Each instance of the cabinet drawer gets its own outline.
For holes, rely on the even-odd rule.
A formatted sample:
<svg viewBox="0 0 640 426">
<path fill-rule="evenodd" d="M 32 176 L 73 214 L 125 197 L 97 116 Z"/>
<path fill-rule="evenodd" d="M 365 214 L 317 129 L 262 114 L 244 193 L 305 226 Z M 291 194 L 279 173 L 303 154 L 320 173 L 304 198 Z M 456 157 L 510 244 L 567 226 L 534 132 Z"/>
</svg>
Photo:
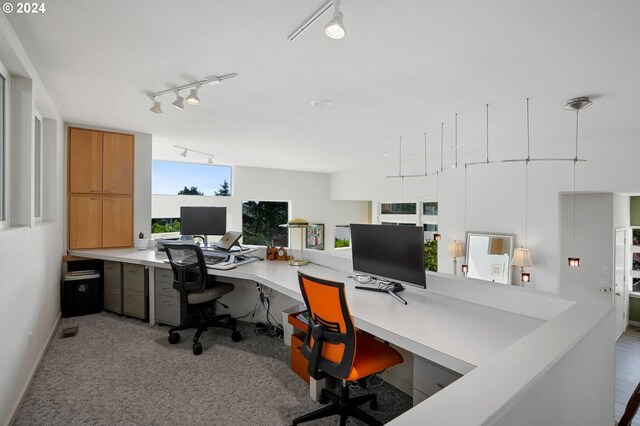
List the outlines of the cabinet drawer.
<svg viewBox="0 0 640 426">
<path fill-rule="evenodd" d="M 106 288 L 108 286 L 112 287 L 116 287 L 120 288 L 122 281 L 121 273 L 122 269 L 122 264 L 118 262 L 108 261 L 104 261 L 104 284 Z"/>
<path fill-rule="evenodd" d="M 462 376 L 434 363 L 417 356 L 414 356 L 414 365 L 413 388 L 429 396 L 433 395 Z"/>
<path fill-rule="evenodd" d="M 123 306 L 123 310 L 124 314 L 134 316 L 143 319 L 146 317 L 145 301 L 146 303 L 144 291 L 138 291 L 127 289 L 124 290 Z"/>
<path fill-rule="evenodd" d="M 179 325 L 180 321 L 180 303 L 178 297 L 171 297 L 163 295 L 156 295 L 155 305 L 156 311 L 155 310 L 156 321 L 166 324 L 173 325 Z"/>
<path fill-rule="evenodd" d="M 120 314 L 122 313 L 122 292 L 120 287 L 106 286 L 104 288 L 104 309 L 113 312 Z"/>
<path fill-rule="evenodd" d="M 173 284 L 173 274 L 172 270 L 168 269 L 169 270 L 165 269 L 156 268 L 155 271 L 155 279 L 156 283 L 161 282 Z"/>
<path fill-rule="evenodd" d="M 168 297 L 175 298 L 179 301 L 179 294 L 180 294 L 177 290 L 173 289 L 173 283 L 169 283 L 156 280 L 155 288 L 155 292 L 156 296 L 163 295 Z"/>
<path fill-rule="evenodd" d="M 124 288 L 132 290 L 140 291 L 144 292 L 145 282 L 145 271 L 144 266 L 140 265 L 125 264 L 123 267 L 123 280 Z"/>
</svg>

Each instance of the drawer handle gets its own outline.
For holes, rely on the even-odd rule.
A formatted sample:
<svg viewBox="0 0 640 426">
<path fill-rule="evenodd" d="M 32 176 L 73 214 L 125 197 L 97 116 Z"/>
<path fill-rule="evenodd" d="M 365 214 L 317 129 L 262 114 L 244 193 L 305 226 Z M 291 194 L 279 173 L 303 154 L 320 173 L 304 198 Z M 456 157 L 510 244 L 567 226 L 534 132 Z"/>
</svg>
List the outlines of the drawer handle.
<svg viewBox="0 0 640 426">
<path fill-rule="evenodd" d="M 173 303 L 174 302 L 166 301 L 162 301 L 163 304 L 167 304 L 172 305 Z"/>
<path fill-rule="evenodd" d="M 436 384 L 440 389 L 444 389 L 445 387 L 444 385 L 440 383 L 436 383 Z"/>
<path fill-rule="evenodd" d="M 113 291 L 111 291 L 110 294 L 116 294 L 119 292 Z"/>
</svg>

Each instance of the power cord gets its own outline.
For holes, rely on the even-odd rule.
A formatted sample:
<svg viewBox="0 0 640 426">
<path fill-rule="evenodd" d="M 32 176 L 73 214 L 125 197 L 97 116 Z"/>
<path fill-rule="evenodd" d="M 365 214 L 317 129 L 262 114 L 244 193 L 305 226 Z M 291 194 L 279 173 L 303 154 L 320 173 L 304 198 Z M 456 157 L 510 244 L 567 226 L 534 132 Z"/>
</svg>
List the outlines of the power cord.
<svg viewBox="0 0 640 426">
<path fill-rule="evenodd" d="M 254 333 L 257 335 L 262 336 L 282 338 L 284 334 L 284 331 L 282 326 L 273 316 L 270 312 L 270 302 L 269 297 L 273 291 L 271 288 L 268 294 L 264 290 L 262 285 L 257 283 L 256 286 L 259 293 L 259 302 L 257 303 L 252 316 L 252 323 L 259 303 L 266 312 L 266 323 L 260 322 L 255 323 Z M 274 322 L 270 322 L 272 318 Z"/>
</svg>

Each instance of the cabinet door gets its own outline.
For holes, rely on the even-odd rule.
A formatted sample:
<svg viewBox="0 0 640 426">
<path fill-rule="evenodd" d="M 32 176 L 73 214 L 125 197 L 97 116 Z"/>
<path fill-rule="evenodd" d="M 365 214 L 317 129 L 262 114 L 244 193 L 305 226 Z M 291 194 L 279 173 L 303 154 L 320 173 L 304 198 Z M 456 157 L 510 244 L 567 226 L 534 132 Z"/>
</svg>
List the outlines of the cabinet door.
<svg viewBox="0 0 640 426">
<path fill-rule="evenodd" d="M 70 128 L 69 132 L 68 155 L 68 167 L 69 171 L 68 176 L 70 193 L 101 193 L 103 183 L 102 136 L 102 132 L 82 129 Z"/>
<path fill-rule="evenodd" d="M 112 194 L 133 195 L 133 189 L 134 151 L 134 136 L 114 133 L 104 133 L 102 150 L 103 154 L 102 165 L 103 180 L 102 189 L 104 194 Z"/>
<path fill-rule="evenodd" d="M 98 248 L 102 247 L 102 216 L 103 210 L 101 197 L 81 196 L 71 195 L 69 198 L 69 249 Z"/>
<path fill-rule="evenodd" d="M 132 201 L 131 197 L 103 197 L 102 222 L 102 247 L 131 247 L 133 235 L 133 218 Z"/>
</svg>

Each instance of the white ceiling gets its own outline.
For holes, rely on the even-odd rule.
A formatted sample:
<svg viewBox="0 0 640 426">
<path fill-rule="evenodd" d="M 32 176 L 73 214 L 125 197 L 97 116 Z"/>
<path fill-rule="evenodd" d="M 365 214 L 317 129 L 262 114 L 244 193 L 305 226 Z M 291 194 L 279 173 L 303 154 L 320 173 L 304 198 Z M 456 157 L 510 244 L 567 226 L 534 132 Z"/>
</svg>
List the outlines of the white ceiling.
<svg viewBox="0 0 640 426">
<path fill-rule="evenodd" d="M 344 0 L 342 6 L 347 35 L 342 41 L 326 38 L 322 29 L 331 14 L 327 14 L 291 43 L 286 37 L 325 1 L 275 0 L 211 1 L 139 0 L 133 1 L 57 0 L 46 2 L 46 14 L 7 16 L 66 121 L 154 134 L 154 158 L 182 160 L 174 144 L 214 154 L 215 163 L 329 172 L 386 163 L 397 164 L 397 139 L 404 136 L 406 157 L 421 155 L 425 130 L 434 153 L 439 149 L 440 122 L 446 122 L 446 149 L 451 148 L 453 113 L 460 112 L 460 151 L 468 159 L 485 149 L 485 103 L 491 104 L 492 147 L 522 147 L 524 100 L 530 96 L 538 144 L 553 146 L 572 135 L 575 118 L 561 108 L 566 99 L 587 94 L 597 100 L 590 110 L 593 133 L 610 136 L 615 133 L 640 134 L 637 100 L 640 90 L 640 0 L 433 1 L 415 0 L 392 1 Z M 201 105 L 178 111 L 170 107 L 173 95 L 162 97 L 164 115 L 152 114 L 146 94 L 193 82 L 206 76 L 239 73 L 238 78 L 200 90 Z M 312 99 L 333 99 L 333 107 L 320 110 L 309 105 Z M 186 160 L 206 162 L 208 158 L 194 154 Z M 565 152 L 572 157 L 570 141 Z"/>
</svg>

